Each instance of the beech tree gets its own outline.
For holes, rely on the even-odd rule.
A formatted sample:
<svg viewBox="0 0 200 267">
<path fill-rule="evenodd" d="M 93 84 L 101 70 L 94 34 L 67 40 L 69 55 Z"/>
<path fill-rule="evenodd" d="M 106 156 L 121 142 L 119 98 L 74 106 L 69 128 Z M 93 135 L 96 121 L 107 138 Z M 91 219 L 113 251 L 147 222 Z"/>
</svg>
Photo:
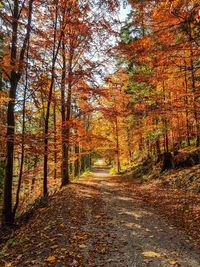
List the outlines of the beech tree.
<svg viewBox="0 0 200 267">
<path fill-rule="evenodd" d="M 7 127 L 2 129 L 2 140 L 6 140 L 7 146 L 5 155 L 5 148 L 2 146 L 2 154 L 6 159 L 6 175 L 4 181 L 4 197 L 3 224 L 12 224 L 17 210 L 26 198 L 27 204 L 31 201 L 31 193 L 33 199 L 41 196 L 41 189 L 44 196 L 48 196 L 48 184 L 52 185 L 50 191 L 59 184 L 66 185 L 70 180 L 74 163 L 76 167 L 76 175 L 85 170 L 85 164 L 90 165 L 91 161 L 89 155 L 92 149 L 91 145 L 86 144 L 90 141 L 90 121 L 91 113 L 95 109 L 92 105 L 93 99 L 101 96 L 101 90 L 95 81 L 95 75 L 102 75 L 99 71 L 102 65 L 99 55 L 108 49 L 104 43 L 109 34 L 115 34 L 111 27 L 112 19 L 109 23 L 110 16 L 107 11 L 113 12 L 118 5 L 118 1 L 88 1 L 65 1 L 53 0 L 48 2 L 37 0 L 23 1 L 22 0 L 10 2 L 3 1 L 0 7 L 0 13 L 2 20 L 2 47 L 0 63 L 1 78 L 5 86 L 0 97 L 4 108 L 4 115 L 7 111 Z M 43 184 L 41 188 L 41 181 L 43 171 Z M 77 114 L 72 110 L 76 106 Z M 4 122 L 1 116 L 1 127 Z M 61 166 L 62 171 L 57 170 Z M 54 165 L 52 173 L 51 166 Z M 6 128 L 7 134 L 4 134 Z M 7 101 L 8 105 L 6 110 Z"/>
<path fill-rule="evenodd" d="M 3 217 L 3 221 L 5 224 L 9 224 L 13 222 L 12 201 L 12 191 L 13 169 L 14 140 L 14 129 L 15 125 L 14 110 L 14 106 L 15 104 L 17 87 L 24 70 L 24 62 L 26 55 L 26 50 L 27 46 L 30 36 L 31 28 L 31 24 L 33 5 L 33 0 L 22 2 L 17 0 L 13 2 L 13 6 L 9 6 L 11 14 L 9 18 L 6 13 L 3 14 L 8 28 L 11 25 L 10 31 L 11 33 L 10 39 L 11 38 L 10 42 L 11 46 L 7 60 L 9 60 L 9 71 L 3 67 L 3 73 L 7 76 L 10 87 L 9 90 L 9 98 L 7 114 L 7 152 L 6 157 L 7 161 L 6 166 L 6 175 L 4 183 L 4 198 Z M 21 19 L 26 19 L 26 23 L 24 29 L 26 29 L 24 38 L 19 43 L 20 27 Z"/>
</svg>

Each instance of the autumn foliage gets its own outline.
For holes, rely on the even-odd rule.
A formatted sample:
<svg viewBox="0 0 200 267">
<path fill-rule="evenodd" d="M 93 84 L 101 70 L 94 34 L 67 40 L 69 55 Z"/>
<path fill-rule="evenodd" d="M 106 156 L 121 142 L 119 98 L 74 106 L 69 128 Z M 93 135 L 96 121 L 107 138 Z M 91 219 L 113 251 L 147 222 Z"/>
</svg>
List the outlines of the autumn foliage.
<svg viewBox="0 0 200 267">
<path fill-rule="evenodd" d="M 8 224 L 13 223 L 16 212 L 23 212 L 24 206 L 43 195 L 45 197 L 90 168 L 94 158 L 100 155 L 119 172 L 133 166 L 136 158 L 150 158 L 159 163 L 163 155 L 172 151 L 174 155 L 183 147 L 200 146 L 199 125 L 199 92 L 200 80 L 199 76 L 200 10 L 199 0 L 177 1 L 129 1 L 131 11 L 125 24 L 120 24 L 121 32 L 118 27 L 117 12 L 120 4 L 126 4 L 126 1 L 105 1 L 53 0 L 49 1 L 35 0 L 17 1 L 1 1 L 0 6 L 1 25 L 0 38 L 0 139 L 0 183 L 3 200 L 3 223 Z"/>
<path fill-rule="evenodd" d="M 98 84 L 95 80 L 97 76 L 101 79 L 101 68 L 103 64 L 103 58 L 99 55 L 111 48 L 105 42 L 109 35 L 115 34 L 112 28 L 113 20 L 111 16 L 119 4 L 115 1 L 66 1 L 54 0 L 50 1 L 30 0 L 24 1 L 16 0 L 11 3 L 7 1 L 1 1 L 0 6 L 1 25 L 0 40 L 0 102 L 1 108 L 0 119 L 1 141 L 0 149 L 1 161 L 1 184 L 4 180 L 3 221 L 7 225 L 13 222 L 16 210 L 20 210 L 24 202 L 27 204 L 42 195 L 46 196 L 60 186 L 67 185 L 72 177 L 78 176 L 87 169 L 91 167 L 93 148 L 91 141 L 92 137 L 90 129 L 90 124 L 94 107 L 92 103 L 95 98 L 101 97 L 102 93 Z"/>
</svg>

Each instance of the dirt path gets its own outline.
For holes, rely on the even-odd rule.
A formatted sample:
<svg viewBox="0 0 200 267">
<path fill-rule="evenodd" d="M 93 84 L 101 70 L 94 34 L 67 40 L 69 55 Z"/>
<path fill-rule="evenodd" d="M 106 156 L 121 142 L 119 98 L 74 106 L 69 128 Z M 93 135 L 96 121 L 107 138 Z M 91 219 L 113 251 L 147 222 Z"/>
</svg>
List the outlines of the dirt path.
<svg viewBox="0 0 200 267">
<path fill-rule="evenodd" d="M 188 237 L 185 236 L 176 229 L 168 225 L 166 221 L 160 216 L 156 215 L 154 211 L 149 209 L 143 201 L 137 196 L 132 193 L 120 183 L 122 178 L 109 175 L 108 171 L 104 169 L 99 169 L 91 175 L 83 178 L 77 182 L 72 184 L 51 198 L 47 206 L 41 208 L 25 226 L 16 231 L 16 232 L 7 244 L 2 247 L 3 251 L 0 261 L 0 266 L 95 266 L 105 266 L 112 267 L 116 266 L 145 267 L 143 266 L 156 267 L 178 266 L 185 267 L 200 267 L 200 258 L 198 252 L 189 243 Z"/>
</svg>

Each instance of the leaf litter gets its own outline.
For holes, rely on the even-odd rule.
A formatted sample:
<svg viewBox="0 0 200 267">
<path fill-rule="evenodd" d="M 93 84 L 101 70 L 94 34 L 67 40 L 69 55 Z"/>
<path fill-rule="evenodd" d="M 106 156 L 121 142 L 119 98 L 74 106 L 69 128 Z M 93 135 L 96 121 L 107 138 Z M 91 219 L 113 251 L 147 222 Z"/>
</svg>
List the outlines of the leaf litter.
<svg viewBox="0 0 200 267">
<path fill-rule="evenodd" d="M 141 264 L 141 266 L 181 266 L 194 267 L 199 266 L 198 261 L 198 257 L 188 238 L 180 238 L 175 229 L 169 225 L 163 226 L 163 219 L 151 212 L 151 193 L 147 196 L 147 191 L 142 191 L 142 185 L 125 180 L 119 176 L 103 175 L 99 172 L 92 175 L 82 178 L 77 182 L 70 185 L 63 189 L 55 195 L 50 197 L 46 207 L 35 211 L 35 213 L 29 221 L 25 225 L 21 225 L 9 238 L 11 245 L 7 246 L 6 242 L 2 242 L 1 248 L 6 250 L 0 257 L 0 265 L 21 267 L 26 266 L 81 266 L 79 267 L 92 266 L 128 266 L 132 267 L 135 264 Z M 87 196 L 89 191 L 91 191 L 91 196 Z M 168 210 L 170 215 L 175 215 Z M 87 195 L 84 193 L 87 188 Z M 156 192 L 159 196 L 160 191 Z M 167 231 L 171 231 L 170 235 Z M 181 263 L 185 261 L 185 265 Z"/>
</svg>

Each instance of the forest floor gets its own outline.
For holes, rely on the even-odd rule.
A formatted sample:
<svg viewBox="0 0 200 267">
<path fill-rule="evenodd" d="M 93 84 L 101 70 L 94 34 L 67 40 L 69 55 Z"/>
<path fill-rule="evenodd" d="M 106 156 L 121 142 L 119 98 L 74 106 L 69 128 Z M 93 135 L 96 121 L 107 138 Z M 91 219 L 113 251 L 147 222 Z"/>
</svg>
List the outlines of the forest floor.
<svg viewBox="0 0 200 267">
<path fill-rule="evenodd" d="M 0 266 L 28 267 L 33 266 L 80 266 L 137 267 L 165 267 L 169 266 L 200 267 L 200 257 L 198 245 L 200 240 L 199 217 L 191 221 L 192 211 L 196 213 L 196 207 L 191 210 L 187 210 L 190 204 L 190 199 L 187 200 L 184 192 L 180 190 L 175 191 L 158 183 L 147 185 L 141 184 L 135 179 L 127 179 L 119 175 L 111 175 L 107 169 L 99 168 L 93 173 L 84 177 L 64 188 L 54 195 L 50 197 L 46 205 L 38 209 L 30 219 L 13 233 L 8 240 L 2 243 L 0 255 Z M 192 228 L 187 226 L 192 224 Z"/>
</svg>

